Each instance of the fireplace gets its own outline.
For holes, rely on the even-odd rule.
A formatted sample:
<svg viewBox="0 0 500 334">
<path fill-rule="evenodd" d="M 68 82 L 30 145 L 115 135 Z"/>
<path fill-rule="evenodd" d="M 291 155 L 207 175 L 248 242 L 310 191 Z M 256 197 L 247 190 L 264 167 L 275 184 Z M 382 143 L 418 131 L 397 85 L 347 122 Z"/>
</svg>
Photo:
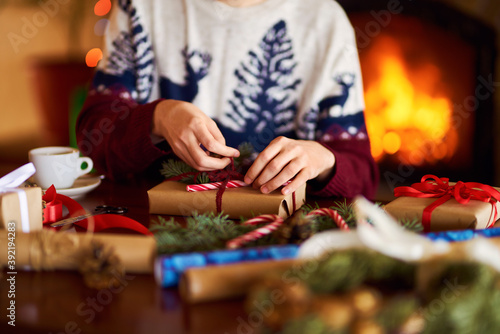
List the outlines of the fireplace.
<svg viewBox="0 0 500 334">
<path fill-rule="evenodd" d="M 448 177 L 452 180 L 473 181 L 492 184 L 495 178 L 493 137 L 494 133 L 494 92 L 496 51 L 495 47 L 496 39 L 495 31 L 480 21 L 445 4 L 436 1 L 360 0 L 338 0 L 346 11 L 356 31 L 365 92 L 367 128 L 372 142 L 372 152 L 381 170 L 381 183 L 392 187 L 417 181 L 422 176 L 429 173 Z"/>
</svg>

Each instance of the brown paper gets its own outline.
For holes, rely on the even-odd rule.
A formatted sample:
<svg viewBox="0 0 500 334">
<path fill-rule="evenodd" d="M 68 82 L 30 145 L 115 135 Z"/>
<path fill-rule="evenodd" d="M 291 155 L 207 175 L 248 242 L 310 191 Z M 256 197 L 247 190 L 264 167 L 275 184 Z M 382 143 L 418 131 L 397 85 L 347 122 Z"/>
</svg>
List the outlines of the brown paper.
<svg viewBox="0 0 500 334">
<path fill-rule="evenodd" d="M 16 231 L 22 231 L 21 210 L 18 194 L 17 192 L 8 192 L 4 193 L 0 193 L 0 230 L 6 229 L 10 222 L 14 222 L 15 224 Z M 30 232 L 39 231 L 42 229 L 42 190 L 38 187 L 30 187 L 28 188 L 21 188 L 25 191 L 28 203 L 28 213 L 30 229 Z"/>
<path fill-rule="evenodd" d="M 468 204 L 460 204 L 455 199 L 451 199 L 433 210 L 431 217 L 430 230 L 433 231 L 459 230 L 468 229 L 484 229 L 491 223 L 494 218 L 494 209 L 492 204 L 475 200 L 471 200 Z M 391 215 L 398 220 L 403 219 L 417 219 L 421 222 L 424 209 L 436 200 L 435 198 L 427 198 L 399 197 L 385 206 L 384 209 Z M 500 215 L 500 204 L 496 203 L 497 209 Z"/>
<path fill-rule="evenodd" d="M 119 259 L 126 272 L 135 273 L 152 273 L 154 259 L 156 255 L 156 242 L 153 236 L 144 236 L 109 234 L 66 233 L 47 230 L 31 233 L 15 233 L 14 246 L 8 244 L 13 236 L 6 231 L 0 230 L 0 267 L 7 266 L 9 250 L 15 250 L 15 266 L 17 270 L 24 268 L 38 270 L 74 270 L 78 268 L 78 264 L 75 260 L 82 249 L 89 245 L 93 239 L 113 248 L 115 254 Z"/>
<path fill-rule="evenodd" d="M 186 184 L 172 181 L 164 181 L 148 191 L 150 213 L 157 214 L 191 216 L 194 211 L 200 213 L 213 212 L 217 212 L 216 201 L 216 196 L 217 190 L 213 190 L 196 192 L 190 192 L 186 191 Z M 258 190 L 248 187 L 230 188 L 226 189 L 222 197 L 222 211 L 231 218 L 236 219 L 243 217 L 251 217 L 263 214 L 276 214 L 284 218 L 290 216 L 293 212 L 293 194 L 283 195 L 278 191 L 275 191 L 270 194 L 263 194 Z M 305 202 L 305 191 L 306 187 L 305 184 L 295 192 L 295 205 L 296 209 L 300 208 Z"/>
<path fill-rule="evenodd" d="M 244 296 L 252 286 L 255 283 L 259 281 L 271 272 L 275 271 L 277 272 L 284 271 L 291 268 L 295 264 L 301 263 L 295 259 L 289 260 L 279 260 L 259 261 L 217 266 L 211 266 L 187 269 L 184 273 L 179 283 L 179 289 L 181 296 L 185 302 L 193 304 L 212 301 L 216 301 Z"/>
</svg>

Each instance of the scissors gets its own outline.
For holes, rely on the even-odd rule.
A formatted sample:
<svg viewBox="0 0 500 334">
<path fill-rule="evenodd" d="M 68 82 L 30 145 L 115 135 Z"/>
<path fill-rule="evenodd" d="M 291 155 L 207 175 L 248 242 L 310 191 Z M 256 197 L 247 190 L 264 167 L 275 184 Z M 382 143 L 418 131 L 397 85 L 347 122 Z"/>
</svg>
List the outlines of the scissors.
<svg viewBox="0 0 500 334">
<path fill-rule="evenodd" d="M 104 205 L 100 205 L 95 208 L 93 212 L 89 212 L 80 216 L 72 217 L 52 223 L 50 226 L 53 227 L 58 227 L 67 225 L 75 223 L 95 215 L 106 214 L 112 213 L 113 214 L 123 214 L 128 212 L 128 208 L 124 207 L 119 207 Z"/>
</svg>

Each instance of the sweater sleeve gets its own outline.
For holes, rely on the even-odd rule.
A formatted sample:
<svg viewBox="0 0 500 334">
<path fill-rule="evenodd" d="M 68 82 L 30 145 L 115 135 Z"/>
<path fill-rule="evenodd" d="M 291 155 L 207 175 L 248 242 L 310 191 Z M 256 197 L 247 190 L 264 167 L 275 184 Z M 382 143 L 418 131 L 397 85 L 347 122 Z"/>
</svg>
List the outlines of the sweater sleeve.
<svg viewBox="0 0 500 334">
<path fill-rule="evenodd" d="M 141 105 L 132 100 L 125 99 L 121 96 L 130 94 L 127 90 L 118 86 L 106 90 L 104 94 L 91 89 L 77 122 L 77 134 L 78 146 L 83 154 L 92 158 L 96 169 L 111 179 L 121 179 L 133 174 L 141 173 L 155 161 L 170 152 L 159 149 L 154 145 L 150 135 L 153 112 L 159 100 Z"/>
<path fill-rule="evenodd" d="M 169 153 L 168 146 L 165 151 L 154 145 L 151 135 L 152 118 L 156 105 L 161 101 L 152 97 L 154 74 L 154 59 L 148 35 L 141 24 L 137 11 L 127 2 L 120 2 L 119 6 L 114 6 L 104 40 L 104 54 L 95 73 L 84 104 L 77 121 L 77 142 L 82 153 L 91 157 L 97 170 L 112 179 L 119 179 L 145 171 L 150 165 L 161 157 Z"/>
<path fill-rule="evenodd" d="M 354 32 L 351 25 L 342 9 L 338 7 L 336 12 L 337 16 L 323 51 L 324 57 L 322 63 L 323 70 L 316 83 L 313 95 L 313 103 L 305 117 L 306 123 L 310 130 L 308 137 L 317 141 L 333 152 L 336 158 L 336 163 L 329 181 L 324 183 L 312 182 L 308 192 L 314 195 L 326 197 L 335 196 L 351 198 L 361 194 L 368 198 L 373 199 L 378 183 L 378 168 L 371 154 L 369 138 L 366 129 L 364 114 L 363 84 Z"/>
</svg>

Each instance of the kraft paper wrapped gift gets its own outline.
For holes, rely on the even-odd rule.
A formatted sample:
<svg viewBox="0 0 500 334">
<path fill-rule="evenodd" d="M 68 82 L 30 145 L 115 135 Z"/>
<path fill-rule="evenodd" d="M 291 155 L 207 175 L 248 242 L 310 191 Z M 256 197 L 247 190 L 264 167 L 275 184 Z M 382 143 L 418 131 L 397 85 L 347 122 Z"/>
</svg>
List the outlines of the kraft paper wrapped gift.
<svg viewBox="0 0 500 334">
<path fill-rule="evenodd" d="M 32 163 L 28 163 L 7 174 L 0 178 L 0 230 L 5 229 L 11 229 L 13 224 L 15 227 L 15 231 L 27 233 L 41 230 L 43 218 L 42 207 L 42 191 L 40 187 L 24 188 L 19 188 L 25 181 L 35 173 L 35 168 Z"/>
<path fill-rule="evenodd" d="M 306 185 L 304 184 L 292 194 L 287 195 L 283 195 L 277 190 L 269 194 L 263 194 L 259 191 L 250 187 L 234 188 L 229 188 L 225 190 L 222 196 L 222 211 L 231 218 L 236 219 L 243 217 L 251 217 L 263 214 L 276 214 L 281 217 L 286 218 L 305 203 L 306 191 Z M 190 192 L 186 191 L 186 184 L 174 181 L 164 181 L 148 191 L 150 213 L 155 214 L 191 216 L 195 210 L 199 213 L 213 212 L 217 212 L 216 201 L 216 195 L 218 190 L 211 190 L 196 192 Z"/>
<path fill-rule="evenodd" d="M 31 187 L 29 188 L 22 188 L 7 190 L 0 192 L 0 229 L 7 229 L 9 223 L 14 222 L 17 232 L 32 232 L 42 230 L 42 190 L 38 187 Z M 23 204 L 19 192 L 26 194 L 27 203 Z M 22 219 L 22 209 L 24 212 L 25 223 Z"/>
<path fill-rule="evenodd" d="M 471 200 L 466 204 L 459 203 L 456 199 L 452 198 L 437 207 L 432 211 L 429 230 L 433 232 L 452 230 L 477 229 L 484 229 L 493 225 L 495 217 L 495 206 L 498 213 L 496 219 L 500 219 L 500 205 L 498 201 L 494 204 L 477 200 Z M 391 202 L 384 207 L 385 211 L 398 220 L 407 219 L 418 219 L 421 223 L 424 210 L 436 200 L 436 198 L 424 198 L 408 197 L 400 197 Z"/>
</svg>

